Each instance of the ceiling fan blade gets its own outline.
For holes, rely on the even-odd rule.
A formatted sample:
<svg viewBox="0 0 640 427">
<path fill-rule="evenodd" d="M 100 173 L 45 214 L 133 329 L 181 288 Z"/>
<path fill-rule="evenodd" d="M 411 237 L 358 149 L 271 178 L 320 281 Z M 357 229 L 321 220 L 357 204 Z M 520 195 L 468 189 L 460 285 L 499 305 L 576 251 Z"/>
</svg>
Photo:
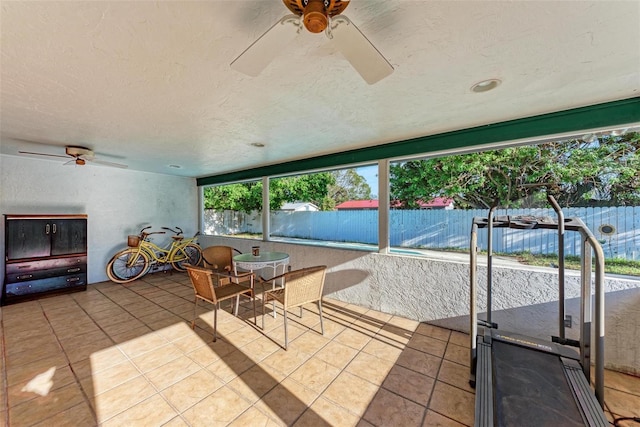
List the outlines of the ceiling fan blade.
<svg viewBox="0 0 640 427">
<path fill-rule="evenodd" d="M 339 15 L 332 19 L 331 29 L 328 33 L 329 37 L 338 49 L 367 83 L 371 85 L 388 76 L 395 70 L 386 59 L 356 26 L 353 22 L 343 15 Z"/>
<path fill-rule="evenodd" d="M 128 166 L 123 164 L 116 163 L 100 160 L 93 158 L 85 158 L 83 159 L 92 163 L 98 164 L 106 166 L 121 168 L 128 168 Z"/>
<path fill-rule="evenodd" d="M 62 155 L 48 154 L 42 153 L 30 152 L 22 151 L 18 151 L 19 154 L 23 154 L 39 156 L 54 157 L 67 158 L 70 156 Z"/>
<path fill-rule="evenodd" d="M 255 77 L 265 68 L 300 31 L 300 17 L 290 13 L 279 20 L 268 30 L 242 53 L 230 64 L 231 68 L 242 73 Z"/>
</svg>

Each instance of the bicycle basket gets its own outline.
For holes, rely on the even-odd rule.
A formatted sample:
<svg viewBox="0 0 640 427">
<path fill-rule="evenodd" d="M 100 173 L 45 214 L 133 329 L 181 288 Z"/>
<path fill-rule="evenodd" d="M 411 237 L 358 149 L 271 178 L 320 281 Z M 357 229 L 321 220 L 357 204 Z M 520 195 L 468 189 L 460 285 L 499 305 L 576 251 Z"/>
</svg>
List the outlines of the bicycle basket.
<svg viewBox="0 0 640 427">
<path fill-rule="evenodd" d="M 137 235 L 128 235 L 128 239 L 127 243 L 129 247 L 138 247 L 140 244 L 140 237 Z"/>
</svg>

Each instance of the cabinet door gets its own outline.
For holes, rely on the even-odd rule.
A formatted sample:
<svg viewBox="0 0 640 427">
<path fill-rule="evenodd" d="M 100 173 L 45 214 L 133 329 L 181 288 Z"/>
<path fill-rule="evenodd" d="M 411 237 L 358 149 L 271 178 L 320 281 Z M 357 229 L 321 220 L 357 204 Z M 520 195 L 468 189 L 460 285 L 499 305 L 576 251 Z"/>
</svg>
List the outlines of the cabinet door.
<svg viewBox="0 0 640 427">
<path fill-rule="evenodd" d="M 49 220 L 43 219 L 8 219 L 6 222 L 6 256 L 7 260 L 12 260 L 26 258 L 45 257 L 50 255 L 51 245 L 51 225 Z"/>
<path fill-rule="evenodd" d="M 51 219 L 52 226 L 51 227 L 52 232 L 51 251 L 52 256 L 83 253 L 87 252 L 87 223 L 86 219 Z"/>
</svg>

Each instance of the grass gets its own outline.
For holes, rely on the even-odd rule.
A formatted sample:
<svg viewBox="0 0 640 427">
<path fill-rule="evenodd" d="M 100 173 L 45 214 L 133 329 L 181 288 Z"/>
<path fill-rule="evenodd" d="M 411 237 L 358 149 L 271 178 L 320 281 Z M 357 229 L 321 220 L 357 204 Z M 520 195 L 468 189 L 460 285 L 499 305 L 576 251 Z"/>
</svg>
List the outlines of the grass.
<svg viewBox="0 0 640 427">
<path fill-rule="evenodd" d="M 640 261 L 635 261 L 618 258 L 605 259 L 605 273 L 635 276 L 640 276 Z M 513 256 L 519 261 L 527 265 L 540 266 L 552 266 L 557 267 L 558 261 L 557 255 L 533 254 L 526 252 L 515 254 L 500 254 L 504 256 Z M 580 270 L 580 256 L 565 256 L 565 269 Z"/>
</svg>

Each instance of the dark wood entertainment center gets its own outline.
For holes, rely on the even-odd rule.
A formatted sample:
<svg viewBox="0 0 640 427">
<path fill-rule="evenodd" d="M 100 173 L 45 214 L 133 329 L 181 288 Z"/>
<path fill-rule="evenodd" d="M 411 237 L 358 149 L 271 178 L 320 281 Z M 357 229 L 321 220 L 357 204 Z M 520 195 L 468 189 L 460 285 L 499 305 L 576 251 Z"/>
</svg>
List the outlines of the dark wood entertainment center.
<svg viewBox="0 0 640 427">
<path fill-rule="evenodd" d="M 2 305 L 9 304 L 52 294 L 86 290 L 87 282 L 87 215 L 5 215 L 5 277 L 2 292 Z"/>
</svg>

